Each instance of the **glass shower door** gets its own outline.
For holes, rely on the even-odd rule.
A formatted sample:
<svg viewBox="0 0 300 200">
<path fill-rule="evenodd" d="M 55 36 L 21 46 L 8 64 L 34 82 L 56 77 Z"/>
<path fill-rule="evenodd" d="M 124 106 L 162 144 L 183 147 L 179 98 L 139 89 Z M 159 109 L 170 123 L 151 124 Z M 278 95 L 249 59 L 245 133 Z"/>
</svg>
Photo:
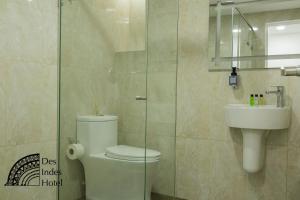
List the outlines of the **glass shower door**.
<svg viewBox="0 0 300 200">
<path fill-rule="evenodd" d="M 175 194 L 176 91 L 177 68 L 178 0 L 168 2 L 152 0 L 71 0 L 61 2 L 61 12 L 60 87 L 60 126 L 59 149 L 59 163 L 62 174 L 63 184 L 59 189 L 59 199 L 66 200 L 81 199 L 114 200 L 127 198 L 131 200 L 152 200 L 172 198 Z M 93 132 L 94 124 L 98 124 L 100 120 L 109 116 L 117 116 L 117 140 L 101 149 L 100 142 L 102 138 L 97 138 L 94 133 L 104 134 L 100 130 Z M 84 152 L 79 159 L 72 160 L 65 155 L 69 146 L 75 143 L 81 145 Z M 86 120 L 87 129 L 83 131 L 80 119 L 95 119 L 90 121 Z M 94 180 L 96 194 L 90 192 L 91 182 L 89 176 Z M 108 137 L 115 133 L 107 129 L 105 133 Z M 88 134 L 90 143 L 81 141 Z M 91 154 L 92 147 L 95 151 Z"/>
<path fill-rule="evenodd" d="M 152 181 L 152 200 L 166 200 L 175 198 L 175 174 L 176 168 L 175 158 L 176 132 L 176 111 L 177 83 L 178 39 L 178 20 L 179 16 L 178 9 L 179 0 L 166 1 L 148 0 L 147 51 L 148 60 L 147 73 L 147 112 L 146 135 L 146 148 L 155 150 L 160 152 L 160 156 L 159 161 L 156 165 L 155 170 L 151 171 L 151 165 L 146 165 L 146 170 L 147 178 L 153 180 L 147 181 L 146 186 Z M 154 173 L 151 175 L 147 174 Z"/>
<path fill-rule="evenodd" d="M 120 195 L 131 200 L 140 200 L 148 196 L 144 194 L 145 173 L 146 113 L 146 94 L 147 64 L 146 33 L 146 0 L 109 0 L 71 0 L 69 1 L 61 1 L 61 26 L 60 35 L 61 39 L 60 60 L 60 126 L 59 149 L 59 166 L 62 174 L 63 184 L 59 189 L 59 199 L 64 200 L 87 199 L 99 199 L 112 200 L 117 199 Z M 84 153 L 79 159 L 71 160 L 65 155 L 69 145 L 76 143 L 81 144 L 81 139 L 78 135 L 84 135 L 78 123 L 78 118 L 101 119 L 108 115 L 118 117 L 117 130 L 117 140 L 113 141 L 114 145 L 107 145 L 102 152 L 96 144 L 93 148 L 92 141 L 98 140 L 91 129 L 84 130 L 89 137 L 90 143 L 83 145 Z M 99 189 L 99 194 L 91 193 L 91 181 L 86 179 L 88 172 Z M 106 153 L 106 147 L 121 145 L 115 152 Z M 106 129 L 107 137 L 111 137 L 111 129 Z M 105 171 L 105 179 L 100 179 Z M 93 122 L 86 122 L 87 125 L 99 122 Z"/>
</svg>

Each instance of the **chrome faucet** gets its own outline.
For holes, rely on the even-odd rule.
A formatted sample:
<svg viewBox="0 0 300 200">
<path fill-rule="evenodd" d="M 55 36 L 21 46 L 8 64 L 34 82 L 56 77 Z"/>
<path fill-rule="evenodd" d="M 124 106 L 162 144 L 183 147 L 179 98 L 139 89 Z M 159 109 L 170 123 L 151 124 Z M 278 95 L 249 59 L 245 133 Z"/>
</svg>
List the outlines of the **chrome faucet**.
<svg viewBox="0 0 300 200">
<path fill-rule="evenodd" d="M 276 94 L 277 98 L 277 107 L 284 107 L 284 86 L 271 86 L 276 88 L 276 90 L 271 91 L 273 90 L 266 91 L 266 94 Z"/>
</svg>

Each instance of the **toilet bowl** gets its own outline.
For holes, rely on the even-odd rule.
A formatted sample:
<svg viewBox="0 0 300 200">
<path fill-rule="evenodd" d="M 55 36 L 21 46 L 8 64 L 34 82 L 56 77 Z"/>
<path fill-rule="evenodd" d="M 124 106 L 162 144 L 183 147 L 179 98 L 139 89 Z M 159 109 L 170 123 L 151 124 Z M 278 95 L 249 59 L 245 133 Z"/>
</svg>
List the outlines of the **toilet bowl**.
<svg viewBox="0 0 300 200">
<path fill-rule="evenodd" d="M 117 116 L 79 116 L 77 119 L 77 137 L 78 141 L 84 148 L 84 152 L 83 156 L 79 158 L 84 168 L 86 188 L 86 196 L 87 200 L 139 200 L 143 199 L 150 200 L 152 183 L 152 179 L 155 172 L 155 168 L 160 159 L 160 152 L 154 150 L 123 145 L 117 145 Z"/>
</svg>

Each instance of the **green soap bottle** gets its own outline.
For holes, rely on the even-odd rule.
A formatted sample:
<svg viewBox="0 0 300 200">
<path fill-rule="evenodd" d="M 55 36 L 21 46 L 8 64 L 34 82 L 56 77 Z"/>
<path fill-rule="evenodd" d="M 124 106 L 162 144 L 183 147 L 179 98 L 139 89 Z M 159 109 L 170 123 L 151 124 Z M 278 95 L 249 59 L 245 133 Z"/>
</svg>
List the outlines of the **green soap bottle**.
<svg viewBox="0 0 300 200">
<path fill-rule="evenodd" d="M 255 106 L 255 101 L 254 96 L 252 93 L 250 96 L 249 102 L 250 106 Z"/>
</svg>

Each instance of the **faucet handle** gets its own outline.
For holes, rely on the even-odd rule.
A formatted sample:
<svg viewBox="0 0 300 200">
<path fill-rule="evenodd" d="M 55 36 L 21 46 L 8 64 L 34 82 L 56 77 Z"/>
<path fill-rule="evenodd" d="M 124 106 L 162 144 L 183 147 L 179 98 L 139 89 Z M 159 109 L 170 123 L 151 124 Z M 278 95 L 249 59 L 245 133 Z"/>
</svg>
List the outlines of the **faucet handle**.
<svg viewBox="0 0 300 200">
<path fill-rule="evenodd" d="M 284 86 L 276 85 L 272 85 L 271 87 L 277 88 L 278 91 L 283 91 L 284 90 Z"/>
<path fill-rule="evenodd" d="M 266 94 L 276 94 L 277 98 L 277 107 L 284 107 L 284 86 L 271 86 L 276 88 L 276 91 L 266 91 Z"/>
<path fill-rule="evenodd" d="M 278 95 L 283 95 L 284 91 L 284 86 L 273 85 L 269 87 L 273 87 L 277 89 L 274 91 L 268 90 L 264 93 L 268 94 L 272 94 L 276 93 Z"/>
</svg>

